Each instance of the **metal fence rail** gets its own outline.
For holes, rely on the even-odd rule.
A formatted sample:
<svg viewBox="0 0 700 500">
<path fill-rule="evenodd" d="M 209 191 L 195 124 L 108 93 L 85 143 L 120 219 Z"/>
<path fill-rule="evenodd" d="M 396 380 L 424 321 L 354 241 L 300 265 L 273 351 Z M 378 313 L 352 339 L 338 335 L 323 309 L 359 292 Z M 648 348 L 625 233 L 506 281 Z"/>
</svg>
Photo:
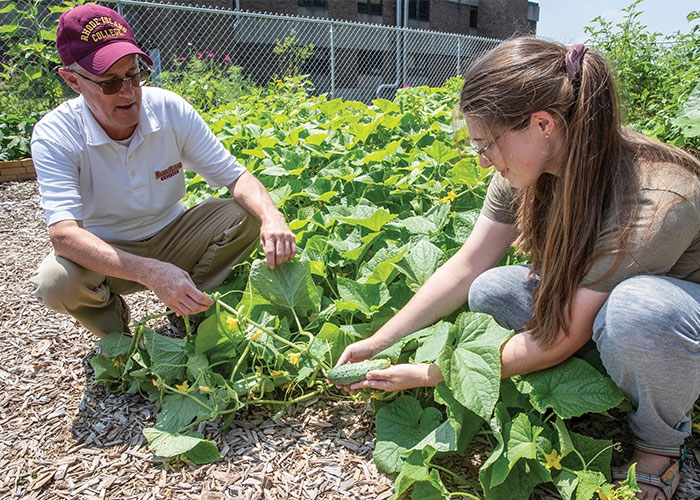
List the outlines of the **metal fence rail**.
<svg viewBox="0 0 700 500">
<path fill-rule="evenodd" d="M 287 16 L 133 0 L 103 0 L 99 2 L 120 12 L 130 24 L 140 45 L 154 60 L 156 84 L 160 72 L 174 70 L 190 57 L 211 64 L 240 66 L 244 75 L 257 84 L 264 85 L 274 76 L 283 76 L 289 72 L 306 75 L 315 84 L 315 93 L 326 93 L 332 98 L 338 97 L 368 102 L 377 97 L 392 98 L 395 90 L 402 86 L 441 86 L 448 78 L 461 75 L 475 57 L 498 44 L 498 40 L 397 27 L 322 19 Z M 61 0 L 48 0 L 45 5 L 58 4 Z M 285 48 L 274 48 L 287 41 Z"/>
</svg>

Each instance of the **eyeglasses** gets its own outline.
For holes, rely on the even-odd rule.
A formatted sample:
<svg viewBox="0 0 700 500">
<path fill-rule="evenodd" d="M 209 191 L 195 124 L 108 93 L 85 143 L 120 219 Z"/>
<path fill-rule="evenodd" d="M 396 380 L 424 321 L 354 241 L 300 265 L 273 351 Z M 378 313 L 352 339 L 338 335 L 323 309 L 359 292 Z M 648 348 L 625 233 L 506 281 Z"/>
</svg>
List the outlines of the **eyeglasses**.
<svg viewBox="0 0 700 500">
<path fill-rule="evenodd" d="M 118 93 L 121 89 L 124 83 L 128 81 L 132 88 L 142 87 L 148 80 L 151 73 L 151 69 L 145 69 L 132 75 L 128 75 L 124 78 L 116 78 L 105 81 L 96 81 L 74 70 L 67 68 L 67 70 L 87 80 L 100 86 L 102 91 L 106 95 L 112 95 Z"/>
<path fill-rule="evenodd" d="M 495 137 L 485 145 L 480 147 L 472 140 L 470 140 L 470 145 L 473 149 L 477 156 L 483 157 L 487 162 L 492 163 L 492 160 L 485 154 L 488 149 L 500 138 L 502 134 Z"/>
</svg>

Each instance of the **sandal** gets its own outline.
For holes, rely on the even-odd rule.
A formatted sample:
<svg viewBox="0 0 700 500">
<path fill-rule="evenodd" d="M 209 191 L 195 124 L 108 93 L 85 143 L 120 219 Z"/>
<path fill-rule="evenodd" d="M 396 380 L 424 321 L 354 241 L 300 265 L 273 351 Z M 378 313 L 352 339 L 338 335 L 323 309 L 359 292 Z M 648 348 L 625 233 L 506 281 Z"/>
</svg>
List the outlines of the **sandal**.
<svg viewBox="0 0 700 500">
<path fill-rule="evenodd" d="M 686 449 L 685 444 L 678 446 L 657 446 L 635 438 L 632 445 L 639 451 L 650 454 L 667 457 L 673 459 L 671 464 L 662 475 L 655 475 L 638 472 L 636 474 L 636 482 L 658 488 L 665 494 L 667 500 L 671 500 L 678 485 L 680 470 L 686 458 Z M 620 482 L 627 479 L 627 470 L 612 470 L 613 481 Z"/>
</svg>

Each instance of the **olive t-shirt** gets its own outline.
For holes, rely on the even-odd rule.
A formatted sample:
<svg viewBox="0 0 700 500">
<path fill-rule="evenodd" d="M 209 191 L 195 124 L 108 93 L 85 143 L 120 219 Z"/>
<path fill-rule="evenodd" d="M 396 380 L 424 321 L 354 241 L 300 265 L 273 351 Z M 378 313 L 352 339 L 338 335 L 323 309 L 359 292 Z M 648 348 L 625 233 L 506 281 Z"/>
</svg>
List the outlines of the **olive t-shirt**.
<svg viewBox="0 0 700 500">
<path fill-rule="evenodd" d="M 683 167 L 668 163 L 652 163 L 640 166 L 639 177 L 639 192 L 635 201 L 635 216 L 626 249 L 606 250 L 593 264 L 581 284 L 597 291 L 609 292 L 618 284 L 629 277 L 642 274 L 665 275 L 700 284 L 700 178 Z M 490 183 L 482 211 L 485 216 L 495 221 L 514 225 L 516 212 L 515 191 L 505 178 L 495 175 Z M 619 230 L 611 221 L 604 228 L 598 238 L 597 248 L 609 248 L 616 238 Z M 621 260 L 615 270 L 603 280 L 599 281 L 614 264 L 622 251 Z"/>
</svg>

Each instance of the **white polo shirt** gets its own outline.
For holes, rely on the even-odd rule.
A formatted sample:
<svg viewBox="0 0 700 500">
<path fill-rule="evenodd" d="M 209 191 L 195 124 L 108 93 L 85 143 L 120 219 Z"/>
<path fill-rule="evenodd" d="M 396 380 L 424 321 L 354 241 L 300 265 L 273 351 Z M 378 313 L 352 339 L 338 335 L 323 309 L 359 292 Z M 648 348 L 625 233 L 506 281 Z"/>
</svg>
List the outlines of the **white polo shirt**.
<svg viewBox="0 0 700 500">
<path fill-rule="evenodd" d="M 157 87 L 144 87 L 138 127 L 127 145 L 109 138 L 90 112 L 82 96 L 65 102 L 50 112 L 34 126 L 31 144 L 32 156 L 39 182 L 42 202 L 48 225 L 64 220 L 82 220 L 85 229 L 105 240 L 138 241 L 151 237 L 185 210 L 182 200 L 186 193 L 184 169 L 199 173 L 213 189 L 225 186 L 236 180 L 245 170 L 216 138 L 199 114 L 181 96 Z"/>
</svg>

